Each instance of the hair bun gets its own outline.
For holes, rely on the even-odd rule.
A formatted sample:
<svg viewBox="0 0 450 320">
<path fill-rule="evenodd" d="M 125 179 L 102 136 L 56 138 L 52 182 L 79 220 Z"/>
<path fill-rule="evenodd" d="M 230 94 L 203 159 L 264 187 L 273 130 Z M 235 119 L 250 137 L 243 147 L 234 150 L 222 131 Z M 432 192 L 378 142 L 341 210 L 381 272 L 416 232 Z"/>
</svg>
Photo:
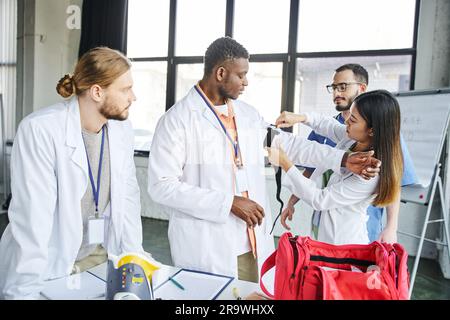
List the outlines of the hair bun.
<svg viewBox="0 0 450 320">
<path fill-rule="evenodd" d="M 56 87 L 56 92 L 57 90 L 58 94 L 65 98 L 67 98 L 73 95 L 75 90 L 75 85 L 74 80 L 72 76 L 68 74 L 67 74 L 62 78 L 60 79 Z"/>
</svg>

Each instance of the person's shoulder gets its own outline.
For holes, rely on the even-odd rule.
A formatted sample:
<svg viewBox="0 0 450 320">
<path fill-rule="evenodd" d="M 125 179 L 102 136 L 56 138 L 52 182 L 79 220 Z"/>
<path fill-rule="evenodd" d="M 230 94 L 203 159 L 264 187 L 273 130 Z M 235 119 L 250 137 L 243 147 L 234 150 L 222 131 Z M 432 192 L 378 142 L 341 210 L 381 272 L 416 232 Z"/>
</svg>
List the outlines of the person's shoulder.
<svg viewBox="0 0 450 320">
<path fill-rule="evenodd" d="M 43 108 L 36 111 L 28 115 L 20 122 L 18 130 L 22 128 L 32 128 L 51 131 L 57 130 L 58 128 L 62 128 L 65 124 L 69 105 L 71 102 L 71 100 L 67 100 Z"/>
<path fill-rule="evenodd" d="M 199 116 L 204 109 L 202 104 L 205 103 L 201 99 L 196 92 L 193 87 L 184 97 L 177 101 L 160 117 L 158 123 L 164 124 L 164 126 L 168 125 L 169 127 L 176 128 L 186 127 L 191 122 L 193 118 L 199 117 Z"/>
<path fill-rule="evenodd" d="M 240 100 L 233 100 L 233 104 L 235 109 L 239 109 L 239 112 L 247 117 L 254 119 L 258 119 L 262 117 L 259 111 L 255 107 L 244 101 Z"/>
<path fill-rule="evenodd" d="M 128 119 L 124 120 L 108 120 L 109 127 L 114 130 L 118 129 L 119 130 L 123 130 L 121 131 L 128 132 L 133 131 L 133 129 L 131 121 Z"/>
</svg>

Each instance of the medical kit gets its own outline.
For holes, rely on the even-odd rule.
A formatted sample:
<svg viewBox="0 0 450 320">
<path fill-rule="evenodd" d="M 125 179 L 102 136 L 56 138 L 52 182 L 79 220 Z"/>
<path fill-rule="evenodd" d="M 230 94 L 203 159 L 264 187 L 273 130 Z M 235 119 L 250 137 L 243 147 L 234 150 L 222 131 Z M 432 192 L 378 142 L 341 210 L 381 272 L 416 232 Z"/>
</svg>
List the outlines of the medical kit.
<svg viewBox="0 0 450 320">
<path fill-rule="evenodd" d="M 399 244 L 380 243 L 376 241 L 366 245 L 357 244 L 339 245 L 334 245 L 313 240 L 309 237 L 293 236 L 289 231 L 280 236 L 278 247 L 262 266 L 260 278 L 260 285 L 263 292 L 273 299 L 288 300 L 408 300 L 409 276 L 407 265 L 407 251 Z M 264 284 L 263 276 L 275 266 L 274 294 L 269 293 Z"/>
<path fill-rule="evenodd" d="M 154 272 L 161 268 L 161 265 L 152 259 L 139 253 L 125 253 L 119 256 L 108 254 L 107 277 L 106 300 L 154 300 L 154 296 L 152 278 Z"/>
</svg>

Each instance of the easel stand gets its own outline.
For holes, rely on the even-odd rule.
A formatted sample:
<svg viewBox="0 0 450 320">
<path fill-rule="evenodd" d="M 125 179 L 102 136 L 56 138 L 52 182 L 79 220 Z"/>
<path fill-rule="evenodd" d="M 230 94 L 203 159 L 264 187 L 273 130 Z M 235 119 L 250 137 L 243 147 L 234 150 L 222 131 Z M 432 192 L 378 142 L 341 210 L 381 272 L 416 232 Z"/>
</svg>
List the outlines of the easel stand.
<svg viewBox="0 0 450 320">
<path fill-rule="evenodd" d="M 445 197 L 443 190 L 443 186 L 442 181 L 440 175 L 441 168 L 441 164 L 438 164 L 435 169 L 430 196 L 427 205 L 426 203 L 427 209 L 423 226 L 421 235 L 420 237 L 416 235 L 404 232 L 398 231 L 399 233 L 420 239 L 416 255 L 412 272 L 410 278 L 410 282 L 409 295 L 410 299 L 412 293 L 420 259 L 423 245 L 424 241 L 432 242 L 433 243 L 442 245 L 447 247 L 448 253 L 450 258 L 450 248 L 449 223 L 448 210 L 446 206 Z M 425 237 L 428 225 L 433 223 L 444 223 L 444 242 L 432 240 Z M 430 220 L 430 215 L 432 208 L 433 202 L 435 195 L 436 189 L 439 189 L 441 208 L 442 218 L 435 220 Z"/>
</svg>

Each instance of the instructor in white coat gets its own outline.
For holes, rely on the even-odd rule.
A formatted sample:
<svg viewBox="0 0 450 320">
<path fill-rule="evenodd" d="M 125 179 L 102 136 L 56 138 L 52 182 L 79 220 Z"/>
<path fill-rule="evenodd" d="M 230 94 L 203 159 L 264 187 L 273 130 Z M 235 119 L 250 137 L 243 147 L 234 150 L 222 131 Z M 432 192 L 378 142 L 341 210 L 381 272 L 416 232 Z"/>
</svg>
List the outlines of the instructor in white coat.
<svg viewBox="0 0 450 320">
<path fill-rule="evenodd" d="M 258 282 L 260 268 L 264 260 L 274 249 L 273 237 L 269 234 L 272 222 L 269 202 L 266 196 L 263 141 L 266 134 L 267 125 L 255 108 L 237 99 L 248 84 L 246 76 L 249 66 L 249 54 L 244 47 L 229 37 L 216 39 L 209 47 L 204 55 L 204 78 L 195 86 L 162 117 L 158 123 L 150 150 L 148 174 L 148 192 L 154 201 L 163 205 L 168 209 L 170 216 L 168 232 L 172 258 L 175 266 L 234 276 L 242 280 Z M 339 168 L 344 157 L 344 151 L 324 147 L 325 157 L 333 168 Z M 310 164 L 306 145 L 313 142 L 305 141 L 304 161 Z"/>
<path fill-rule="evenodd" d="M 1 238 L 0 247 L 0 297 L 8 299 L 38 299 L 46 280 L 62 277 L 79 272 L 106 261 L 108 253 L 119 254 L 125 251 L 142 252 L 142 227 L 140 217 L 140 199 L 133 157 L 133 132 L 128 118 L 128 110 L 135 98 L 129 60 L 118 51 L 103 47 L 93 49 L 83 55 L 77 65 L 73 76 L 68 75 L 61 79 L 57 87 L 58 93 L 65 97 L 75 96 L 64 102 L 36 111 L 22 120 L 13 144 L 11 159 L 11 177 L 12 199 L 8 213 L 10 222 Z"/>
</svg>

